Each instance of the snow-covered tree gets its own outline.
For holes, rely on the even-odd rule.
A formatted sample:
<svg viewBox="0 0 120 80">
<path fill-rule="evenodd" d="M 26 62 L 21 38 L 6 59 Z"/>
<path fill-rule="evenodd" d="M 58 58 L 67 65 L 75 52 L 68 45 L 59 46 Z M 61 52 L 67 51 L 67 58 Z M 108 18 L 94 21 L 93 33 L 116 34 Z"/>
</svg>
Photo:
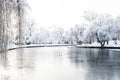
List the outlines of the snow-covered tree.
<svg viewBox="0 0 120 80">
<path fill-rule="evenodd" d="M 118 40 L 120 40 L 120 17 L 118 17 L 120 16 L 116 17 L 113 29 L 114 31 L 114 33 L 113 33 Z"/>
<path fill-rule="evenodd" d="M 9 37 L 9 29 L 11 25 L 11 14 L 13 7 L 13 1 L 9 0 L 0 0 L 0 51 L 4 51 L 7 50 L 8 41 Z"/>
<path fill-rule="evenodd" d="M 78 25 L 77 23 L 72 29 L 71 27 L 70 36 L 70 40 L 75 41 L 77 43 L 81 44 L 82 43 L 84 39 L 84 35 L 85 27 L 82 25 Z"/>
<path fill-rule="evenodd" d="M 106 14 L 105 15 L 101 14 L 97 14 L 93 15 L 89 14 L 91 15 L 86 15 L 85 19 L 87 16 L 87 20 L 91 23 L 90 25 L 91 29 L 90 27 L 91 31 L 90 29 L 90 34 L 95 35 L 96 35 L 97 43 L 98 41 L 101 45 L 102 48 L 105 44 L 106 41 L 108 44 L 109 39 L 110 41 L 111 35 L 111 29 L 113 25 L 113 19 L 110 15 Z"/>
<path fill-rule="evenodd" d="M 63 43 L 65 42 L 63 41 L 64 35 L 64 29 L 61 27 L 55 27 L 53 33 L 53 37 L 54 35 L 55 40 L 57 40 L 58 44 Z"/>
<path fill-rule="evenodd" d="M 35 29 L 35 25 L 36 25 L 35 21 L 32 19 L 28 19 L 27 22 L 27 24 L 24 30 L 25 30 L 25 36 L 24 34 L 25 40 L 26 45 L 27 44 L 31 44 L 32 42 L 31 43 L 32 39 L 32 36 Z"/>
<path fill-rule="evenodd" d="M 25 27 L 27 22 L 26 21 L 26 16 L 27 10 L 29 7 L 26 0 L 14 0 L 16 6 L 14 7 L 14 11 L 16 15 L 15 21 L 16 19 L 17 23 L 17 32 L 18 32 L 16 37 L 17 37 L 18 44 L 21 45 L 25 43 L 25 41 L 24 34 L 25 36 L 24 27 Z"/>
<path fill-rule="evenodd" d="M 34 30 L 34 31 L 31 37 L 32 37 L 32 43 L 35 44 L 47 44 L 47 43 L 49 39 L 49 35 L 50 35 L 48 30 L 44 28 L 39 28 L 41 29 Z"/>
</svg>

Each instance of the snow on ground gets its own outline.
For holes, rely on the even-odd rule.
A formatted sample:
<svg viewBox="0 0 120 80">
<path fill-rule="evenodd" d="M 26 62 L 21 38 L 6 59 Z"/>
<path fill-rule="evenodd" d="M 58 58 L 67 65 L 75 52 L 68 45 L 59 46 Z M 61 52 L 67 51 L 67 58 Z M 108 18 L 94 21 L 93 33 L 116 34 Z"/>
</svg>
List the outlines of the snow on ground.
<svg viewBox="0 0 120 80">
<path fill-rule="evenodd" d="M 46 47 L 59 46 L 72 46 L 69 44 L 31 44 L 29 45 L 23 45 L 20 47 Z M 8 46 L 8 50 L 9 49 L 19 48 L 20 46 L 19 45 L 11 44 Z"/>
<path fill-rule="evenodd" d="M 34 44 L 26 45 L 22 45 L 22 47 L 46 47 L 50 46 L 48 47 L 57 46 L 71 46 L 84 47 L 100 47 L 100 44 L 96 42 L 95 42 L 91 44 L 84 44 L 80 45 L 74 44 L 76 45 L 66 44 Z M 106 43 L 105 46 L 106 47 L 120 47 L 120 40 L 119 42 L 118 40 L 116 45 L 114 41 L 109 41 L 109 42 L 108 46 Z M 19 46 L 20 45 L 10 44 L 8 47 L 8 49 L 18 48 Z"/>
<path fill-rule="evenodd" d="M 119 42 L 118 40 L 116 45 L 114 41 L 109 41 L 109 42 L 108 46 L 107 44 L 104 46 L 109 47 L 120 47 L 120 40 Z"/>
<path fill-rule="evenodd" d="M 77 45 L 77 46 L 81 47 L 85 47 L 83 46 L 88 47 L 100 47 L 101 46 L 100 43 L 95 42 L 91 44 L 87 44 Z M 114 41 L 109 41 L 109 42 L 108 46 L 106 43 L 105 46 L 106 47 L 120 47 L 120 40 L 119 42 L 118 40 L 116 45 Z"/>
</svg>

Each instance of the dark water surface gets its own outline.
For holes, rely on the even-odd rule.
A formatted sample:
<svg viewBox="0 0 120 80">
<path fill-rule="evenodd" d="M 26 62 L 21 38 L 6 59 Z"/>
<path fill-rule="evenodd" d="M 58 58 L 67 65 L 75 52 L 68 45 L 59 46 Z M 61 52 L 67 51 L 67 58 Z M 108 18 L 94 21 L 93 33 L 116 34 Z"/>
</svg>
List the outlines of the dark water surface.
<svg viewBox="0 0 120 80">
<path fill-rule="evenodd" d="M 120 51 L 118 50 L 99 49 L 80 48 L 70 47 L 45 47 L 41 48 L 28 48 L 22 49 L 12 50 L 5 54 L 1 53 L 0 56 L 0 80 L 120 80 Z"/>
</svg>

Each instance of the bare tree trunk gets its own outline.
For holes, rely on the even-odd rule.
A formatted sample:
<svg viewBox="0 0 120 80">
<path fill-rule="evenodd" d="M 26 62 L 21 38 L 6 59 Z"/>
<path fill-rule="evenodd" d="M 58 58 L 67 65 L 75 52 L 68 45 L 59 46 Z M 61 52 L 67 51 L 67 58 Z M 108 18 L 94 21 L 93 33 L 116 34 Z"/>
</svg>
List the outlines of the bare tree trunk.
<svg viewBox="0 0 120 80">
<path fill-rule="evenodd" d="M 96 35 L 98 43 L 100 43 L 101 47 L 104 47 L 106 41 L 104 40 L 100 40 L 98 36 L 98 33 L 96 33 Z"/>
</svg>

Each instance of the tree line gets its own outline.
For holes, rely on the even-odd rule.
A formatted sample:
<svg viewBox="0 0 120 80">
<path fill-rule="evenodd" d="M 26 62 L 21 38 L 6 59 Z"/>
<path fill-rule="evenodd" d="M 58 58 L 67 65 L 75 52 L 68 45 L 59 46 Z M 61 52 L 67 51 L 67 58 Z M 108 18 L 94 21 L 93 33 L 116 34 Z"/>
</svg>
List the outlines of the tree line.
<svg viewBox="0 0 120 80">
<path fill-rule="evenodd" d="M 109 44 L 109 41 L 113 40 L 115 45 L 116 44 L 118 43 L 116 42 L 120 40 L 120 17 L 118 16 L 114 18 L 109 14 L 100 14 L 88 11 L 84 11 L 86 12 L 84 13 L 83 17 L 85 21 L 85 23 L 84 23 L 80 25 L 81 24 L 76 24 L 69 29 L 68 30 L 64 30 L 64 28 L 63 28 L 58 25 L 54 25 L 54 27 L 46 29 L 45 28 L 41 28 L 38 30 L 32 33 L 32 36 L 28 38 L 31 40 L 31 43 L 36 44 L 36 43 L 43 44 L 80 44 L 78 45 L 83 44 L 93 44 L 91 43 L 96 42 L 100 44 L 103 48 L 105 44 Z"/>
</svg>

